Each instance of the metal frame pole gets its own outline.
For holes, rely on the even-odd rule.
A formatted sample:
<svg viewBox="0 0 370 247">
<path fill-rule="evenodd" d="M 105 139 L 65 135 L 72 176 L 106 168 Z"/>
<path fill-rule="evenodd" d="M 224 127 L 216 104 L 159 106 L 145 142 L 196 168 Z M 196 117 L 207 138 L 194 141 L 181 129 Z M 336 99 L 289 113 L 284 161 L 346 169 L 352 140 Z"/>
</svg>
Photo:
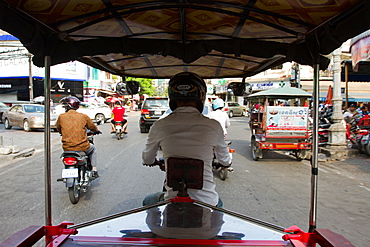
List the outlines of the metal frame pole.
<svg viewBox="0 0 370 247">
<path fill-rule="evenodd" d="M 311 166 L 311 200 L 310 207 L 309 228 L 309 232 L 313 232 L 316 228 L 317 210 L 317 198 L 318 176 L 318 123 L 319 101 L 319 64 L 314 64 L 314 79 L 313 84 L 314 82 L 313 93 L 313 107 L 312 111 L 313 115 L 313 130 L 312 134 L 313 136 Z"/>
<path fill-rule="evenodd" d="M 45 56 L 44 61 L 45 68 L 44 87 L 44 103 L 45 109 L 44 116 L 44 162 L 45 196 L 45 225 L 49 226 L 52 225 L 51 201 L 51 143 L 50 138 L 51 140 L 50 119 L 51 112 L 50 101 L 50 91 L 51 85 L 50 70 L 51 60 L 50 56 Z"/>
</svg>

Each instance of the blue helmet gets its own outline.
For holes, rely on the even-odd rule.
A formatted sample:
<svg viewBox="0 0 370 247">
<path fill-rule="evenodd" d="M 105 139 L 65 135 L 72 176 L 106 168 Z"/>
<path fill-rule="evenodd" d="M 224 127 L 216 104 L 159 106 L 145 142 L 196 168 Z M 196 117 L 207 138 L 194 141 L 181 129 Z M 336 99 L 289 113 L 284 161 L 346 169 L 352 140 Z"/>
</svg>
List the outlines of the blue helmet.
<svg viewBox="0 0 370 247">
<path fill-rule="evenodd" d="M 224 101 L 222 99 L 218 98 L 216 99 L 212 102 L 212 108 L 214 111 L 218 109 L 222 109 L 225 105 Z"/>
</svg>

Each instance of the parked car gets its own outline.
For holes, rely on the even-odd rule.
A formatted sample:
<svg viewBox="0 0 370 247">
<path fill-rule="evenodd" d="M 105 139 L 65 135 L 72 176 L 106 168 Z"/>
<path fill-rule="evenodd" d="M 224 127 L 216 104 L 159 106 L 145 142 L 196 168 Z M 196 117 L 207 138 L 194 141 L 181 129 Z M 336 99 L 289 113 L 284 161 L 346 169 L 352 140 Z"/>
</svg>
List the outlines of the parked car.
<svg viewBox="0 0 370 247">
<path fill-rule="evenodd" d="M 79 109 L 77 111 L 85 114 L 98 124 L 101 124 L 109 120 L 111 117 L 112 112 L 108 105 L 104 104 L 99 104 L 87 102 L 81 102 L 80 105 Z M 58 105 L 54 107 L 54 111 L 53 111 L 56 115 L 60 115 L 60 114 L 65 112 L 65 108 L 61 105 Z"/>
<path fill-rule="evenodd" d="M 246 107 L 236 102 L 225 102 L 225 107 L 223 109 L 229 116 L 231 118 L 235 116 L 246 116 Z"/>
<path fill-rule="evenodd" d="M 44 128 L 44 106 L 36 104 L 14 104 L 11 108 L 3 114 L 3 119 L 4 125 L 6 129 L 10 129 L 14 126 L 21 127 L 27 132 L 31 131 L 33 129 L 39 129 Z M 56 125 L 57 115 L 51 113 L 50 119 L 50 123 L 51 129 L 56 130 Z"/>
<path fill-rule="evenodd" d="M 0 103 L 0 120 L 3 124 L 3 113 L 9 110 L 10 108 L 9 106 L 1 102 Z"/>
<path fill-rule="evenodd" d="M 150 128 L 154 123 L 156 121 L 163 115 L 168 108 L 169 107 L 169 103 L 168 98 L 158 97 L 156 97 L 146 98 L 142 105 L 141 110 L 141 116 L 139 120 L 139 125 L 141 133 L 148 133 Z"/>
</svg>

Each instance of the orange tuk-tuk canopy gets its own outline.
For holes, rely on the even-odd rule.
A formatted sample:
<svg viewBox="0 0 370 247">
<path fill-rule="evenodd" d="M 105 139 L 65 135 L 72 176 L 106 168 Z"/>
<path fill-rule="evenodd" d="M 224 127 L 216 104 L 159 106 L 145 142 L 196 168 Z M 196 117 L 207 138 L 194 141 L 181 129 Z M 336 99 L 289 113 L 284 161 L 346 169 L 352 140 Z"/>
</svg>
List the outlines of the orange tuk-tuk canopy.
<svg viewBox="0 0 370 247">
<path fill-rule="evenodd" d="M 44 56 L 51 56 L 51 65 L 76 60 L 105 71 L 122 76 L 156 78 L 168 78 L 179 72 L 186 71 L 195 72 L 204 78 L 247 77 L 285 62 L 294 61 L 303 65 L 320 64 L 320 69 L 325 69 L 330 61 L 320 54 L 328 54 L 338 47 L 346 40 L 370 28 L 370 4 L 368 0 L 335 0 L 319 1 L 297 0 L 215 0 L 211 1 L 197 0 L 177 1 L 129 0 L 81 1 L 77 0 L 41 1 L 13 0 L 0 0 L 0 9 L 1 15 L 0 28 L 17 37 L 34 56 L 33 61 L 36 66 L 44 66 Z"/>
</svg>

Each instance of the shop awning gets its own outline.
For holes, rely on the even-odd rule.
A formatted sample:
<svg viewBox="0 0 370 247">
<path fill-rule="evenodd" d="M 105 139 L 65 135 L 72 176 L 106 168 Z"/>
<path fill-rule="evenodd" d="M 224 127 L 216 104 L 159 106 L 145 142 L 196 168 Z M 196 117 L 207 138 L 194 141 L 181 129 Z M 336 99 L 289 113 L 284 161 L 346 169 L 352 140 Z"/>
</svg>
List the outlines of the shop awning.
<svg viewBox="0 0 370 247">
<path fill-rule="evenodd" d="M 348 60 L 346 60 L 342 62 L 341 75 L 341 81 L 346 81 L 345 76 L 345 65 L 349 66 L 348 67 L 348 81 L 359 82 L 370 82 L 370 61 L 360 61 L 358 64 L 358 71 L 353 71 L 352 61 Z"/>
</svg>

